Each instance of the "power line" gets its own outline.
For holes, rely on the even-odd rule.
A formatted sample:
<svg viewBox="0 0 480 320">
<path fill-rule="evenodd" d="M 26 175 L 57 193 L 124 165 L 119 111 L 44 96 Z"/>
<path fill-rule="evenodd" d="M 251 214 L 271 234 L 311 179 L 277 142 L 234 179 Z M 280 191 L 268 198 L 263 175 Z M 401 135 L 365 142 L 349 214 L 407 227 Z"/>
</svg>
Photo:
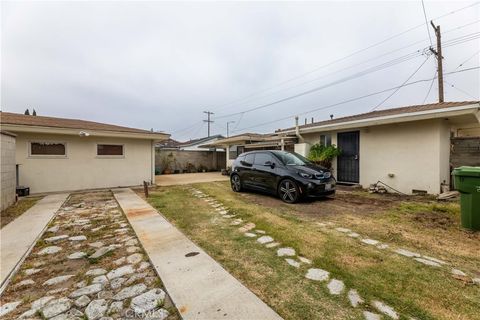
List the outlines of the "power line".
<svg viewBox="0 0 480 320">
<path fill-rule="evenodd" d="M 474 53 L 474 54 L 458 65 L 455 69 L 456 70 L 460 67 L 462 66 L 473 58 L 480 53 L 480 50 L 478 50 L 478 51 Z"/>
<path fill-rule="evenodd" d="M 301 113 L 298 113 L 274 120 L 255 125 L 249 127 L 238 129 L 233 132 L 237 132 L 259 127 L 260 127 L 292 118 L 299 115 L 303 115 L 318 111 L 327 109 L 332 108 L 336 106 L 359 100 L 394 90 L 398 88 L 405 87 L 424 82 L 435 80 L 438 77 L 435 77 L 431 79 L 426 79 L 418 80 L 408 83 L 407 83 L 402 86 L 398 86 L 386 89 L 376 92 L 364 95 L 346 100 L 336 103 L 311 109 Z M 445 73 L 444 75 L 448 75 L 470 71 L 480 69 L 480 66 L 473 67 Z"/>
<path fill-rule="evenodd" d="M 214 110 L 218 110 L 224 107 L 244 100 L 257 95 L 263 92 L 268 91 L 272 89 L 306 76 L 331 65 L 347 59 L 355 55 L 380 45 L 416 29 L 425 25 L 422 23 L 399 33 L 393 35 L 385 39 L 364 48 L 356 51 L 343 57 L 330 62 L 324 65 L 315 68 L 310 71 L 303 73 L 299 75 L 286 80 L 270 87 L 257 91 L 242 98 L 214 107 L 213 111 Z M 447 16 L 451 15 L 478 5 L 480 4 L 480 2 L 476 2 L 472 4 L 458 9 L 457 9 L 434 18 L 431 20 L 438 20 Z"/>
<path fill-rule="evenodd" d="M 435 77 L 433 77 L 428 90 L 426 95 L 422 103 L 422 104 L 426 104 L 425 103 L 430 93 L 433 86 L 433 84 L 437 76 L 437 71 L 435 71 L 434 76 Z"/>
<path fill-rule="evenodd" d="M 430 30 L 428 25 L 428 21 L 425 8 L 424 1 L 425 0 L 421 0 L 423 11 L 424 16 L 425 20 L 425 23 L 428 35 L 430 42 L 431 47 L 433 47 L 433 44 L 432 39 L 430 34 Z"/>
<path fill-rule="evenodd" d="M 423 66 L 427 61 L 429 58 L 428 56 L 413 73 L 403 82 L 401 86 L 394 91 L 381 102 L 378 105 L 371 109 L 371 111 L 373 111 L 379 107 L 396 93 L 415 75 Z"/>
<path fill-rule="evenodd" d="M 211 119 L 211 115 L 215 114 L 214 113 L 210 111 L 204 111 L 203 113 L 207 114 L 207 119 L 202 121 L 206 123 L 207 123 L 208 127 L 208 137 L 210 137 L 210 127 L 211 123 L 215 122 L 212 120 Z"/>
<path fill-rule="evenodd" d="M 466 91 L 456 86 L 450 82 L 449 82 L 445 80 L 445 82 L 451 86 L 453 88 L 460 92 L 461 92 L 466 95 L 476 100 L 479 99 L 479 98 L 472 95 Z"/>
</svg>

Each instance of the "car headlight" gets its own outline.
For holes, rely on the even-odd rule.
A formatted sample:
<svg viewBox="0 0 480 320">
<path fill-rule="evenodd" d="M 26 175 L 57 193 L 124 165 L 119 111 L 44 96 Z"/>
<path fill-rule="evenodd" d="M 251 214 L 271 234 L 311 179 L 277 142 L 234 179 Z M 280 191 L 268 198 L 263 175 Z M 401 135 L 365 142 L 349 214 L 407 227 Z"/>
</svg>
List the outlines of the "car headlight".
<svg viewBox="0 0 480 320">
<path fill-rule="evenodd" d="M 304 178 L 311 179 L 313 176 L 310 174 L 303 172 L 302 172 L 297 173 L 302 177 Z"/>
</svg>

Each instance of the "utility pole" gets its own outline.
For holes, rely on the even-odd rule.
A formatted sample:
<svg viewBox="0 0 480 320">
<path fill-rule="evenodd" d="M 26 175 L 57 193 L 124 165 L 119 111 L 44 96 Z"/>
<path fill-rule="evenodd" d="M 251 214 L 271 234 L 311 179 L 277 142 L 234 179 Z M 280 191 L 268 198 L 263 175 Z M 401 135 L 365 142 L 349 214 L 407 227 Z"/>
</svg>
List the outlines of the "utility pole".
<svg viewBox="0 0 480 320">
<path fill-rule="evenodd" d="M 229 137 L 229 124 L 234 123 L 236 122 L 234 121 L 231 121 L 227 122 L 226 126 L 227 124 L 227 137 Z"/>
<path fill-rule="evenodd" d="M 210 124 L 214 122 L 214 121 L 210 119 L 210 116 L 214 114 L 213 112 L 208 111 L 204 111 L 205 114 L 207 114 L 207 120 L 202 120 L 208 124 L 208 137 L 210 137 Z"/>
<path fill-rule="evenodd" d="M 441 33 L 440 26 L 435 26 L 433 22 L 431 20 L 431 24 L 435 32 L 436 38 L 437 48 L 435 51 L 434 49 L 430 47 L 430 51 L 436 56 L 437 61 L 438 83 L 438 98 L 440 103 L 444 102 L 443 76 L 443 68 L 442 59 L 443 61 L 441 42 Z"/>
</svg>

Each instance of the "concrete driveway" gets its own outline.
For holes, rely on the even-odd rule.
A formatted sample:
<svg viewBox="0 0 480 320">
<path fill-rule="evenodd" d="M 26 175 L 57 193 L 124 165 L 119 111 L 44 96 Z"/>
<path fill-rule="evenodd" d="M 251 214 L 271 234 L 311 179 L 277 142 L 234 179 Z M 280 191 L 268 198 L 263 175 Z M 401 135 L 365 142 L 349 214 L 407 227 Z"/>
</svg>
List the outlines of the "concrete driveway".
<svg viewBox="0 0 480 320">
<path fill-rule="evenodd" d="M 219 172 L 206 172 L 204 173 L 192 173 L 180 174 L 158 175 L 156 177 L 156 184 L 159 186 L 166 186 L 181 185 L 197 183 L 201 183 L 219 181 L 229 181 L 229 176 L 224 176 Z"/>
</svg>

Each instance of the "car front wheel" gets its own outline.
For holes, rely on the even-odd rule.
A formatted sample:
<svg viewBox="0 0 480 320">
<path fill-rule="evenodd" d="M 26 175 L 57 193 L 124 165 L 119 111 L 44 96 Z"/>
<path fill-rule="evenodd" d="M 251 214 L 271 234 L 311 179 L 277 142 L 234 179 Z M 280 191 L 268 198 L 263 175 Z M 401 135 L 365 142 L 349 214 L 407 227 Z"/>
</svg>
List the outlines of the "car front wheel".
<svg viewBox="0 0 480 320">
<path fill-rule="evenodd" d="M 241 192 L 242 190 L 242 185 L 241 180 L 239 175 L 235 174 L 231 176 L 231 187 L 234 192 Z"/>
<path fill-rule="evenodd" d="M 290 203 L 294 203 L 298 201 L 300 197 L 298 185 L 292 180 L 290 179 L 285 179 L 280 182 L 280 183 L 278 187 L 278 196 L 285 202 Z"/>
</svg>

